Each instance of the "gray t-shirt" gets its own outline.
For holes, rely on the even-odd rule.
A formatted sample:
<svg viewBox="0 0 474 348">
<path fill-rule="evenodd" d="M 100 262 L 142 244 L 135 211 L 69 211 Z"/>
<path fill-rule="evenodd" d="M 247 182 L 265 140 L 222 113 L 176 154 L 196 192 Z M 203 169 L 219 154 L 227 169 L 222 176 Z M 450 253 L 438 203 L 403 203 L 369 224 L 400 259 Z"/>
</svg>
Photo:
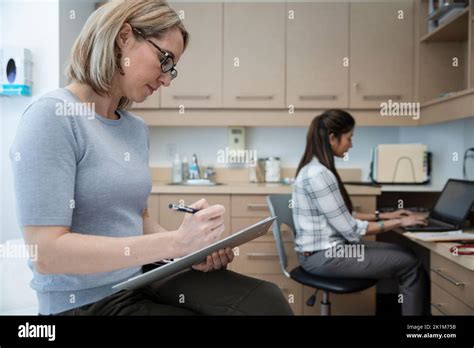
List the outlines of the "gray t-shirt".
<svg viewBox="0 0 474 348">
<path fill-rule="evenodd" d="M 69 226 L 72 232 L 93 235 L 116 237 L 138 236 L 143 234 L 142 212 L 146 207 L 152 184 L 149 168 L 149 140 L 148 127 L 142 119 L 124 110 L 116 110 L 120 117 L 117 121 L 108 119 L 86 108 L 69 90 L 63 88 L 48 93 L 30 105 L 21 117 L 15 140 L 10 150 L 10 158 L 13 170 L 18 223 L 21 227 L 29 225 L 50 225 Z M 32 288 L 37 291 L 40 314 L 54 314 L 97 301 L 115 292 L 111 286 L 141 272 L 141 267 L 133 267 L 109 272 L 80 275 L 68 274 L 40 274 L 34 268 L 30 259 L 29 264 L 33 272 Z"/>
</svg>

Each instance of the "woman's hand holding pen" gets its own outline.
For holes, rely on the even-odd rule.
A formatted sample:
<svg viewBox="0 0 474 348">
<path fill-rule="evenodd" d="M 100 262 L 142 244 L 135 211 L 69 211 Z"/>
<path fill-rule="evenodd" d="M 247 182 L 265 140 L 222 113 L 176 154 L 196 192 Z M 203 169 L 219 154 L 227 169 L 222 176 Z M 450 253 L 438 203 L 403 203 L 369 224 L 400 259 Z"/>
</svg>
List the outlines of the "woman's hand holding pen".
<svg viewBox="0 0 474 348">
<path fill-rule="evenodd" d="M 181 245 L 179 248 L 184 251 L 185 255 L 202 248 L 217 241 L 225 229 L 223 216 L 225 212 L 225 208 L 221 205 L 216 205 L 210 206 L 203 198 L 188 207 L 179 207 L 170 203 L 170 208 L 179 210 L 184 212 L 191 208 L 195 209 L 196 213 L 191 212 L 186 214 L 182 224 L 177 232 L 180 234 L 178 239 Z M 193 266 L 193 269 L 205 272 L 222 269 L 226 269 L 228 264 L 233 261 L 234 255 L 232 248 L 226 248 L 208 255 L 206 260 Z"/>
<path fill-rule="evenodd" d="M 223 216 L 225 212 L 225 208 L 221 205 L 217 205 L 209 206 L 206 200 L 202 199 L 189 206 L 200 211 L 194 214 L 186 213 L 182 223 L 177 232 L 178 236 L 177 241 L 177 248 L 183 256 L 195 251 L 203 248 L 217 241 L 225 229 Z"/>
</svg>

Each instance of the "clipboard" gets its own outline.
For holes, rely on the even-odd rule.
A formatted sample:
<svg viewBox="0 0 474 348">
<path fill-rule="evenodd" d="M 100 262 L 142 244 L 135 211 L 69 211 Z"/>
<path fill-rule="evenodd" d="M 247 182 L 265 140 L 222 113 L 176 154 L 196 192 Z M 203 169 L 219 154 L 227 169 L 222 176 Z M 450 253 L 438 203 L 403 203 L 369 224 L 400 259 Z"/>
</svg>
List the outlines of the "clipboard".
<svg viewBox="0 0 474 348">
<path fill-rule="evenodd" d="M 201 262 L 206 260 L 206 257 L 214 252 L 228 247 L 233 248 L 248 242 L 261 236 L 267 233 L 272 224 L 277 217 L 269 217 L 244 229 L 206 247 L 174 261 L 168 263 L 160 267 L 131 278 L 115 285 L 112 288 L 116 290 L 131 290 L 139 288 L 148 284 L 181 271 Z"/>
</svg>

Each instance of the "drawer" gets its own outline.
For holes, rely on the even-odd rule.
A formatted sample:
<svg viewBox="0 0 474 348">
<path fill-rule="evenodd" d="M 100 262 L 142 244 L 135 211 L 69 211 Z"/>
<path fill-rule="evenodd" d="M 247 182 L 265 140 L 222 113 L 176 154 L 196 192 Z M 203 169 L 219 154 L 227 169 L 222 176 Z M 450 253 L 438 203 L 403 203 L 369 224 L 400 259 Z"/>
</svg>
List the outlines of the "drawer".
<svg viewBox="0 0 474 348">
<path fill-rule="evenodd" d="M 259 218 L 237 218 L 235 217 L 231 219 L 231 233 L 237 232 L 253 224 L 254 224 L 260 220 Z M 293 242 L 293 233 L 287 225 L 281 225 L 281 232 L 283 241 L 288 242 Z M 254 240 L 256 242 L 274 242 L 273 231 L 271 226 L 266 234 Z"/>
<path fill-rule="evenodd" d="M 276 246 L 274 242 L 250 242 L 235 248 L 234 247 L 235 257 L 232 263 L 232 270 L 239 273 L 252 275 L 257 274 L 270 274 L 283 275 L 280 265 Z M 284 243 L 289 265 L 288 267 L 289 271 L 298 265 L 296 253 L 293 249 L 293 243 Z"/>
<path fill-rule="evenodd" d="M 451 315 L 474 315 L 474 309 L 468 306 L 453 296 L 444 289 L 436 284 L 437 283 L 431 282 L 431 300 L 432 314 Z"/>
<path fill-rule="evenodd" d="M 232 217 L 266 217 L 270 216 L 270 212 L 266 200 L 266 195 L 232 195 L 231 198 L 231 207 L 232 205 L 231 214 Z"/>
<path fill-rule="evenodd" d="M 350 196 L 353 206 L 354 211 L 364 213 L 373 213 L 376 209 L 376 196 L 365 196 L 357 195 L 355 196 Z"/>
<path fill-rule="evenodd" d="M 474 272 L 469 270 L 434 252 L 431 252 L 431 273 L 430 271 L 431 281 L 433 282 L 461 301 L 469 306 L 474 308 Z"/>
<path fill-rule="evenodd" d="M 293 311 L 294 315 L 302 315 L 303 297 L 303 286 L 291 279 L 283 275 L 276 275 L 259 274 L 251 276 L 257 278 L 271 282 L 275 284 L 280 288 L 288 302 Z"/>
</svg>

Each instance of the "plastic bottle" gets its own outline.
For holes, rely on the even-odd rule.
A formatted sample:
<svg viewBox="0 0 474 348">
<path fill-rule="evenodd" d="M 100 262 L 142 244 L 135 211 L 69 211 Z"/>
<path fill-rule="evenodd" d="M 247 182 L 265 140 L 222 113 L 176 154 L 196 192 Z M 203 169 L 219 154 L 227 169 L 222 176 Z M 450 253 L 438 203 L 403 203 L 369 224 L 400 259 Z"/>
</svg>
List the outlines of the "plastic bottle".
<svg viewBox="0 0 474 348">
<path fill-rule="evenodd" d="M 189 173 L 188 160 L 186 156 L 183 156 L 182 165 L 182 177 L 184 182 L 186 182 L 189 178 Z"/>
<path fill-rule="evenodd" d="M 180 159 L 179 154 L 177 154 L 176 153 L 175 158 L 172 163 L 172 182 L 175 183 L 181 183 L 183 179 L 182 174 L 182 163 Z"/>
</svg>

